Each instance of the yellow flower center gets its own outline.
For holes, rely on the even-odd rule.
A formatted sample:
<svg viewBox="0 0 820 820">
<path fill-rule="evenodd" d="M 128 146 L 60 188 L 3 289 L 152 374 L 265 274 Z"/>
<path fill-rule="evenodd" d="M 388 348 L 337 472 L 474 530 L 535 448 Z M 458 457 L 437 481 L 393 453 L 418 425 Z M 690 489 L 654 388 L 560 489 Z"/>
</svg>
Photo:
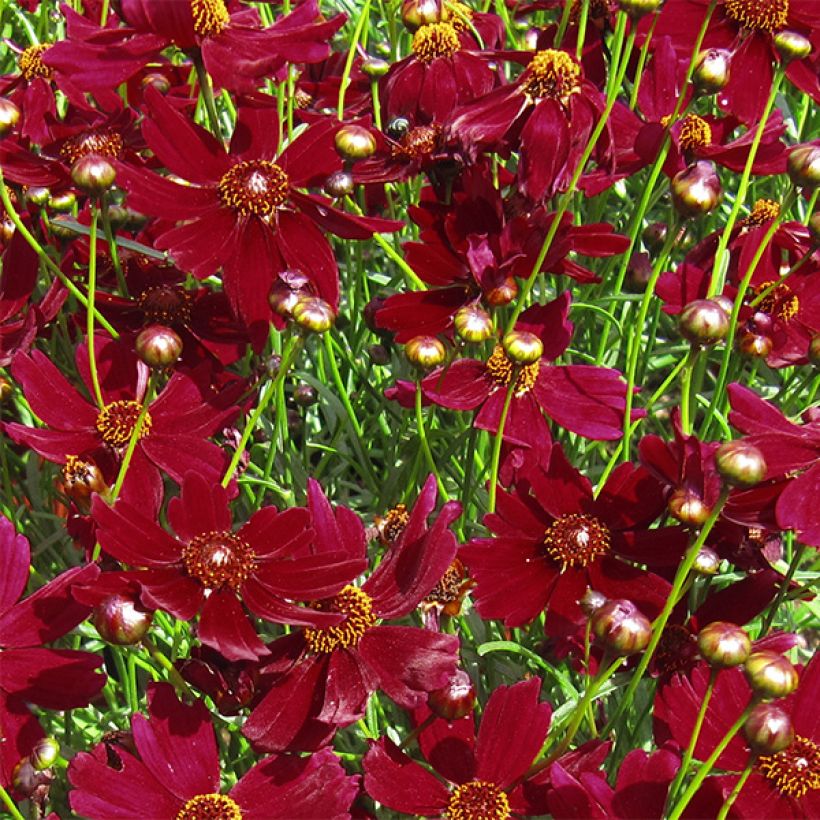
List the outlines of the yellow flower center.
<svg viewBox="0 0 820 820">
<path fill-rule="evenodd" d="M 756 306 L 758 310 L 766 313 L 784 322 L 788 322 L 798 313 L 800 304 L 799 299 L 786 284 L 777 284 Z M 774 284 L 773 280 L 759 284 L 755 289 L 755 294 L 760 294 L 769 289 Z"/>
<path fill-rule="evenodd" d="M 454 790 L 449 800 L 446 810 L 446 817 L 450 820 L 505 820 L 510 817 L 510 810 L 509 801 L 506 793 L 493 783 L 487 781 L 475 780 L 459 786 Z"/>
<path fill-rule="evenodd" d="M 195 796 L 186 802 L 176 816 L 176 820 L 241 820 L 242 812 L 239 806 L 233 799 L 226 795 L 216 794 L 205 794 Z"/>
<path fill-rule="evenodd" d="M 741 26 L 749 29 L 770 32 L 778 31 L 786 26 L 789 9 L 789 0 L 725 0 L 724 4 L 726 15 Z"/>
<path fill-rule="evenodd" d="M 469 6 L 459 0 L 445 0 L 442 7 L 442 19 L 448 23 L 459 33 L 467 29 L 471 24 L 474 12 Z"/>
<path fill-rule="evenodd" d="M 778 217 L 780 212 L 780 206 L 778 202 L 768 199 L 759 199 L 755 202 L 750 215 L 743 220 L 743 224 L 756 227 Z"/>
<path fill-rule="evenodd" d="M 105 405 L 98 415 L 96 422 L 96 427 L 104 442 L 114 448 L 120 448 L 127 445 L 134 431 L 139 416 L 142 410 L 142 405 L 138 402 L 131 400 L 120 400 Z M 145 438 L 149 433 L 152 421 L 150 414 L 146 412 L 139 434 L 139 438 Z"/>
<path fill-rule="evenodd" d="M 389 545 L 398 539 L 404 530 L 408 522 L 410 517 L 405 504 L 400 503 L 388 511 L 384 517 L 377 517 L 375 522 L 378 532 L 380 541 L 385 545 Z"/>
<path fill-rule="evenodd" d="M 436 125 L 425 125 L 412 128 L 396 145 L 392 146 L 391 152 L 394 157 L 398 156 L 413 159 L 422 159 L 432 154 L 437 146 L 441 128 Z"/>
<path fill-rule="evenodd" d="M 536 52 L 523 75 L 524 79 L 523 86 L 524 91 L 531 99 L 540 99 L 546 97 L 557 99 L 566 105 L 571 94 L 576 93 L 580 87 L 581 68 L 569 54 L 559 50 L 548 49 Z"/>
<path fill-rule="evenodd" d="M 712 132 L 709 123 L 695 114 L 689 114 L 682 120 L 678 138 L 680 146 L 685 150 L 691 150 L 705 147 L 711 144 L 712 140 Z"/>
<path fill-rule="evenodd" d="M 230 16 L 223 0 L 190 0 L 194 31 L 201 36 L 206 37 L 219 35 L 230 24 Z"/>
<path fill-rule="evenodd" d="M 255 569 L 255 554 L 251 546 L 233 533 L 225 531 L 213 531 L 197 536 L 183 548 L 182 559 L 188 575 L 199 581 L 208 589 L 219 589 L 226 585 L 236 592 Z"/>
<path fill-rule="evenodd" d="M 87 132 L 73 136 L 65 141 L 60 150 L 60 154 L 65 158 L 68 163 L 72 164 L 82 157 L 90 155 L 102 156 L 112 159 L 118 158 L 124 147 L 123 139 L 118 133 L 111 129 Z"/>
<path fill-rule="evenodd" d="M 44 64 L 42 58 L 43 54 L 51 47 L 50 44 L 36 44 L 25 49 L 18 57 L 18 65 L 22 75 L 25 79 L 29 81 L 37 77 L 48 79 L 52 76 L 52 69 Z"/>
<path fill-rule="evenodd" d="M 263 217 L 269 216 L 287 201 L 289 189 L 289 180 L 287 174 L 274 162 L 262 160 L 254 160 L 236 164 L 223 176 L 218 184 L 218 192 L 223 204 L 244 216 L 252 214 Z"/>
<path fill-rule="evenodd" d="M 356 646 L 367 631 L 376 624 L 377 619 L 372 610 L 372 599 L 363 590 L 348 584 L 331 600 L 314 605 L 317 609 L 340 613 L 346 616 L 340 624 L 327 627 L 305 628 L 304 635 L 309 649 L 315 653 L 330 653 L 339 647 L 347 648 Z"/>
<path fill-rule="evenodd" d="M 820 789 L 820 745 L 798 734 L 789 747 L 774 755 L 759 757 L 757 763 L 760 772 L 775 785 L 780 792 L 789 797 L 800 799 L 810 791 Z"/>
<path fill-rule="evenodd" d="M 412 43 L 412 50 L 418 60 L 424 63 L 429 63 L 436 58 L 445 57 L 451 57 L 459 48 L 459 40 L 454 26 L 450 23 L 440 22 L 421 26 L 414 35 Z"/>
<path fill-rule="evenodd" d="M 582 514 L 568 514 L 560 517 L 550 525 L 545 534 L 543 545 L 545 553 L 560 565 L 562 573 L 569 568 L 586 567 L 592 563 L 599 557 L 610 552 L 610 533 L 608 527 L 593 516 Z"/>
<path fill-rule="evenodd" d="M 509 358 L 501 345 L 496 345 L 486 364 L 487 372 L 494 381 L 500 386 L 507 387 L 511 382 L 516 366 Z M 519 366 L 514 389 L 514 396 L 519 397 L 530 391 L 535 383 L 540 369 L 540 362 L 535 362 L 527 365 Z"/>
</svg>

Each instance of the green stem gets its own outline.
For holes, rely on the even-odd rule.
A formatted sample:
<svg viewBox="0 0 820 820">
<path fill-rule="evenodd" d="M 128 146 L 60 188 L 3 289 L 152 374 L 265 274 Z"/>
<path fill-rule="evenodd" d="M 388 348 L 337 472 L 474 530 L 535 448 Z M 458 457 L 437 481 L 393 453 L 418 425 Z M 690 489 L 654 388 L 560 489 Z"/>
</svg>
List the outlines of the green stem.
<svg viewBox="0 0 820 820">
<path fill-rule="evenodd" d="M 24 816 L 21 814 L 16 805 L 6 790 L 0 784 L 0 799 L 9 811 L 9 813 L 14 820 L 25 820 Z"/>
<path fill-rule="evenodd" d="M 94 321 L 94 312 L 96 292 L 97 244 L 97 233 L 98 211 L 97 207 L 92 207 L 89 240 L 88 293 L 88 308 L 86 312 L 87 324 L 86 328 L 89 366 L 90 373 L 95 399 L 100 410 L 104 407 L 104 403 L 98 377 L 95 350 Z"/>
<path fill-rule="evenodd" d="M 784 75 L 784 63 L 776 67 L 769 95 L 752 141 L 731 212 L 720 238 L 714 261 L 708 296 L 712 297 L 722 290 L 728 264 L 727 251 L 730 238 L 741 209 L 745 203 L 753 164 L 771 111 L 778 91 Z"/>
<path fill-rule="evenodd" d="M 702 763 L 680 800 L 668 816 L 668 820 L 678 820 L 713 768 L 717 760 L 731 741 L 740 730 L 758 701 L 754 697 L 746 708 L 720 741 L 706 761 Z"/>
<path fill-rule="evenodd" d="M 681 375 L 681 397 L 680 402 L 681 424 L 682 432 L 686 435 L 690 435 L 692 431 L 692 418 L 691 395 L 692 377 L 700 352 L 700 347 L 692 344 L 687 355 L 685 365 Z"/>
<path fill-rule="evenodd" d="M 150 639 L 144 637 L 141 643 L 148 651 L 152 659 L 160 665 L 167 674 L 170 681 L 178 691 L 183 692 L 188 695 L 192 694 L 191 689 L 170 660 L 156 647 Z"/>
<path fill-rule="evenodd" d="M 110 217 L 108 198 L 104 196 L 101 200 L 101 212 L 103 227 L 108 245 L 110 258 L 114 269 L 120 291 L 122 296 L 128 297 L 128 290 L 127 285 L 122 267 L 117 244 Z"/>
<path fill-rule="evenodd" d="M 193 55 L 193 61 L 200 89 L 200 93 L 204 102 L 212 132 L 218 139 L 222 139 L 221 128 L 210 78 L 204 66 L 201 53 L 197 48 Z"/>
<path fill-rule="evenodd" d="M 756 755 L 752 755 L 732 791 L 718 813 L 717 820 L 726 820 L 729 811 L 739 795 L 753 770 L 757 757 Z"/>
<path fill-rule="evenodd" d="M 415 413 L 417 429 L 422 451 L 427 462 L 429 470 L 435 475 L 440 495 L 446 502 L 450 499 L 436 465 L 427 439 L 422 404 L 422 392 L 421 381 L 416 382 L 415 401 Z"/>
<path fill-rule="evenodd" d="M 761 627 L 760 635 L 765 636 L 771 628 L 775 616 L 787 593 L 794 575 L 801 562 L 806 546 L 804 543 L 799 543 L 795 549 L 787 571 L 779 588 L 776 596 L 769 608 Z"/>
<path fill-rule="evenodd" d="M 518 375 L 518 368 L 514 367 L 507 390 L 504 403 L 493 443 L 490 467 L 488 511 L 492 514 L 495 510 L 497 491 L 497 484 L 504 429 L 514 393 Z"/>
<path fill-rule="evenodd" d="M 341 79 L 339 90 L 337 110 L 337 117 L 340 122 L 344 119 L 344 104 L 346 92 L 358 44 L 361 38 L 365 23 L 369 20 L 370 0 L 366 0 L 363 7 L 352 36 Z"/>
</svg>

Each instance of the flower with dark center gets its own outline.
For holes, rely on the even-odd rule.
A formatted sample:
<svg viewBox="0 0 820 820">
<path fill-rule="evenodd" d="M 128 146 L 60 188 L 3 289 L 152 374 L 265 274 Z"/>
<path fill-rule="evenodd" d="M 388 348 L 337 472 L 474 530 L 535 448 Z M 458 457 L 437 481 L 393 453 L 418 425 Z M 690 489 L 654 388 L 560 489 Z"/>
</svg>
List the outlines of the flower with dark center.
<svg viewBox="0 0 820 820">
<path fill-rule="evenodd" d="M 774 755 L 763 756 L 757 759 L 757 770 L 785 797 L 799 799 L 811 792 L 820 791 L 820 744 L 798 735 L 788 748 Z"/>
<path fill-rule="evenodd" d="M 641 564 L 660 567 L 672 565 L 688 543 L 685 531 L 675 527 L 649 529 L 665 508 L 661 489 L 644 469 L 630 464 L 620 465 L 595 498 L 589 481 L 570 465 L 558 444 L 553 445 L 548 462 L 524 469 L 510 492 L 499 490 L 496 512 L 485 517 L 485 525 L 494 533 L 493 537 L 472 539 L 459 553 L 476 584 L 471 594 L 476 608 L 483 618 L 503 618 L 506 626 L 520 626 L 533 620 L 543 609 L 547 611 L 546 630 L 556 635 L 586 620 L 579 603 L 588 587 L 609 598 L 629 597 L 646 615 L 653 617 L 663 607 L 668 583 Z"/>
<path fill-rule="evenodd" d="M 76 162 L 79 158 L 91 155 L 97 155 L 113 159 L 119 158 L 123 150 L 124 144 L 122 135 L 111 129 L 106 131 L 81 133 L 65 140 L 59 150 L 61 155 L 70 164 Z"/>
<path fill-rule="evenodd" d="M 219 752 L 210 714 L 200 699 L 188 706 L 180 701 L 168 683 L 150 683 L 147 694 L 148 717 L 135 713 L 131 718 L 132 748 L 102 743 L 89 753 L 81 752 L 72 759 L 67 775 L 72 788 L 68 799 L 74 813 L 96 820 L 113 817 L 150 817 L 159 820 L 238 820 L 257 817 L 269 820 L 289 820 L 294 817 L 345 818 L 357 791 L 356 779 L 347 775 L 330 748 L 300 759 L 275 755 L 258 761 L 225 794 L 221 793 Z"/>
<path fill-rule="evenodd" d="M 526 798 L 529 769 L 544 742 L 551 721 L 551 709 L 548 703 L 538 701 L 541 680 L 535 677 L 512 686 L 500 686 L 493 690 L 487 702 L 477 733 L 471 715 L 451 722 L 437 717 L 430 726 L 422 722 L 431 714 L 427 708 L 417 710 L 414 716 L 422 725 L 418 743 L 426 759 L 426 767 L 411 759 L 389 740 L 382 738 L 373 744 L 363 760 L 365 792 L 382 805 L 401 814 L 427 818 L 445 817 L 451 820 L 506 820 L 512 816 L 530 816 L 546 812 L 530 810 Z M 523 792 L 518 788 L 523 780 Z"/>
<path fill-rule="evenodd" d="M 153 89 L 148 89 L 145 96 L 148 114 L 142 128 L 146 140 L 164 166 L 190 184 L 182 185 L 124 163 L 117 163 L 118 182 L 129 192 L 128 205 L 140 212 L 162 217 L 166 226 L 155 240 L 155 246 L 169 251 L 178 266 L 201 279 L 222 270 L 223 286 L 235 317 L 243 322 L 256 342 L 266 338 L 272 311 L 267 298 L 278 277 L 289 270 L 300 270 L 312 292 L 336 309 L 339 297 L 338 268 L 323 228 L 349 239 L 369 237 L 373 231 L 394 230 L 400 223 L 356 216 L 333 208 L 328 199 L 300 192 L 298 188 L 323 185 L 328 176 L 341 168 L 341 160 L 334 149 L 333 138 L 340 125 L 325 119 L 313 125 L 279 153 L 279 126 L 275 105 L 261 100 L 239 106 L 237 126 L 228 153 L 208 132 L 188 120 Z"/>
<path fill-rule="evenodd" d="M 218 483 L 210 484 L 194 472 L 186 474 L 180 496 L 172 504 L 168 515 L 177 537 L 170 535 L 134 505 L 121 500 L 111 508 L 98 498 L 91 511 L 98 526 L 98 540 L 106 552 L 137 570 L 128 576 L 140 583 L 144 605 L 164 609 L 180 619 L 190 620 L 200 612 L 198 635 L 201 641 L 231 660 L 253 660 L 267 653 L 244 611 L 241 601 L 257 616 L 284 623 L 337 629 L 340 609 L 321 611 L 297 605 L 293 602 L 344 594 L 345 586 L 364 567 L 363 559 L 351 559 L 337 550 L 320 553 L 307 548 L 312 534 L 306 510 L 298 508 L 278 513 L 274 507 L 263 507 L 235 532 L 231 528 L 228 494 Z"/>
<path fill-rule="evenodd" d="M 140 293 L 137 300 L 139 307 L 145 315 L 146 324 L 158 324 L 162 325 L 189 324 L 191 317 L 191 306 L 193 298 L 191 293 L 170 285 L 150 286 Z"/>
<path fill-rule="evenodd" d="M 505 440 L 531 447 L 535 438 L 549 436 L 544 414 L 568 430 L 592 439 L 616 439 L 622 436 L 625 387 L 617 371 L 607 368 L 579 365 L 554 365 L 549 362 L 561 355 L 569 345 L 573 327 L 568 318 L 570 296 L 567 292 L 550 303 L 531 307 L 522 313 L 516 326 L 516 331 L 530 335 L 544 347 L 541 358 L 528 364 L 514 362 L 501 345 L 497 345 L 486 362 L 473 359 L 459 359 L 429 374 L 422 382 L 424 397 L 448 409 L 477 411 L 473 426 L 496 433 L 509 386 L 513 385 L 513 393 L 503 433 Z"/>
<path fill-rule="evenodd" d="M 311 750 L 325 743 L 338 727 L 347 726 L 363 716 L 370 693 L 380 688 L 404 708 L 414 708 L 426 702 L 427 694 L 445 685 L 456 669 L 458 640 L 454 636 L 410 626 L 391 625 L 383 622 L 405 617 L 419 605 L 453 560 L 457 541 L 448 527 L 460 513 L 460 504 L 447 502 L 428 527 L 427 520 L 435 508 L 437 494 L 435 478 L 430 475 L 410 513 L 406 527 L 361 587 L 348 584 L 334 594 L 316 599 L 305 612 L 337 620 L 307 626 L 269 644 L 270 656 L 261 670 L 265 693 L 241 730 L 259 750 Z M 352 560 L 361 561 L 366 551 L 366 531 L 354 513 L 342 507 L 331 508 L 319 485 L 311 479 L 308 484 L 308 505 L 315 533 L 313 542 L 318 552 L 340 551 Z M 284 704 L 300 702 L 298 711 L 283 708 Z"/>
</svg>

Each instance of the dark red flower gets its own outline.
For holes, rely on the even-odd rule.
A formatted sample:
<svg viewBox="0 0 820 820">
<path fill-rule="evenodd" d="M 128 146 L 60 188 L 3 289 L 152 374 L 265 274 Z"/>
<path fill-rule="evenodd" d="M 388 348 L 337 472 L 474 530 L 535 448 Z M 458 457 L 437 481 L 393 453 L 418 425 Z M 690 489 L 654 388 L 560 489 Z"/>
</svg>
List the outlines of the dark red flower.
<svg viewBox="0 0 820 820">
<path fill-rule="evenodd" d="M 90 583 L 100 574 L 95 564 L 68 570 L 24 599 L 18 601 L 27 586 L 30 566 L 30 549 L 28 540 L 17 532 L 9 520 L 0 515 L 0 655 L 0 739 L 0 785 L 7 787 L 11 784 L 13 769 L 31 750 L 34 743 L 44 734 L 27 704 L 33 704 L 47 709 L 62 710 L 86 706 L 105 684 L 105 676 L 94 671 L 102 664 L 102 657 L 81 651 L 41 648 L 42 644 L 53 642 L 71 630 L 88 616 L 90 608 L 72 599 L 71 589 L 74 584 Z"/>
<path fill-rule="evenodd" d="M 412 612 L 442 577 L 455 556 L 456 539 L 448 527 L 461 511 L 457 502 L 446 503 L 429 528 L 427 521 L 435 506 L 437 492 L 434 477 L 429 476 L 410 514 L 406 527 L 362 587 L 347 585 L 334 597 L 316 602 L 313 606 L 321 611 L 342 614 L 344 619 L 339 625 L 301 629 L 270 644 L 272 660 L 262 671 L 270 682 L 269 690 L 244 724 L 243 733 L 259 748 L 267 750 L 312 749 L 326 743 L 337 727 L 348 725 L 363 716 L 369 695 L 379 688 L 403 708 L 415 708 L 426 699 L 426 693 L 444 685 L 456 669 L 458 638 L 413 626 L 387 625 L 378 622 L 403 618 Z M 316 482 L 310 481 L 308 490 L 310 511 L 319 549 L 345 549 L 352 557 L 360 557 L 365 551 L 365 531 L 360 519 L 344 507 L 333 510 Z"/>
<path fill-rule="evenodd" d="M 352 558 L 338 549 L 317 555 L 307 548 L 312 535 L 306 510 L 298 508 L 278 512 L 274 506 L 261 507 L 237 532 L 233 532 L 227 490 L 190 471 L 183 478 L 181 495 L 169 503 L 168 517 L 177 537 L 171 536 L 151 518 L 146 517 L 134 504 L 121 499 L 111 508 L 96 496 L 91 512 L 98 525 L 98 538 L 105 552 L 139 571 L 128 576 L 141 585 L 143 603 L 153 608 L 161 608 L 186 621 L 201 613 L 197 634 L 203 643 L 216 649 L 229 660 L 254 659 L 267 652 L 240 603 L 240 598 L 255 615 L 274 621 L 302 625 L 334 624 L 338 619 L 289 603 L 333 596 L 365 567 L 364 559 Z"/>
<path fill-rule="evenodd" d="M 317 817 L 339 820 L 351 817 L 348 810 L 357 790 L 356 780 L 346 775 L 337 757 L 328 748 L 309 757 L 272 756 L 257 763 L 225 794 L 221 793 L 219 754 L 209 712 L 201 700 L 187 706 L 179 701 L 170 685 L 159 683 L 148 686 L 148 719 L 139 714 L 132 715 L 131 724 L 136 755 L 122 748 L 100 744 L 90 753 L 81 752 L 71 761 L 68 776 L 73 789 L 68 796 L 72 810 L 93 820 L 137 816 L 150 817 L 156 820 L 175 820 L 182 817 L 245 818 L 249 820 L 288 820 L 295 817 Z"/>
</svg>

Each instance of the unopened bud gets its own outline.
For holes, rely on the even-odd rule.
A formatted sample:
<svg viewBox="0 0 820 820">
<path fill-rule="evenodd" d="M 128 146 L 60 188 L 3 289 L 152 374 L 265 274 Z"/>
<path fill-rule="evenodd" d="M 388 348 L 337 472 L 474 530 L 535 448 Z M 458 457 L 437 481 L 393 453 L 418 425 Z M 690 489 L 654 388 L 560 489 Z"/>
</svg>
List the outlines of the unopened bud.
<svg viewBox="0 0 820 820">
<path fill-rule="evenodd" d="M 634 20 L 638 20 L 644 16 L 655 12 L 660 6 L 663 0 L 618 0 L 618 5 L 621 10 Z"/>
<path fill-rule="evenodd" d="M 692 77 L 692 82 L 696 89 L 702 94 L 708 95 L 713 94 L 725 88 L 729 81 L 730 53 L 721 49 L 708 49 L 700 52 L 697 58 Z"/>
<path fill-rule="evenodd" d="M 179 335 L 169 327 L 161 325 L 152 325 L 143 329 L 135 339 L 135 350 L 140 359 L 151 368 L 158 369 L 166 368 L 176 363 L 182 354 L 183 342 Z"/>
<path fill-rule="evenodd" d="M 293 395 L 293 399 L 296 404 L 303 407 L 307 407 L 316 403 L 318 399 L 318 396 L 315 388 L 308 384 L 299 384 L 294 390 Z"/>
<path fill-rule="evenodd" d="M 657 253 L 662 249 L 667 237 L 669 228 L 667 224 L 663 222 L 655 222 L 648 225 L 644 230 L 642 236 L 644 244 L 649 251 L 653 253 Z"/>
<path fill-rule="evenodd" d="M 132 645 L 140 642 L 150 628 L 153 618 L 153 614 L 143 609 L 129 596 L 117 592 L 104 599 L 94 607 L 91 617 L 91 621 L 99 634 L 106 642 L 117 645 Z"/>
<path fill-rule="evenodd" d="M 697 554 L 692 568 L 695 573 L 704 576 L 713 576 L 717 574 L 720 564 L 720 557 L 715 551 L 708 547 L 702 547 Z"/>
<path fill-rule="evenodd" d="M 745 723 L 743 729 L 749 744 L 756 753 L 763 755 L 770 755 L 775 754 L 787 748 L 793 742 L 795 735 L 791 719 L 787 713 L 779 707 L 770 703 L 762 703 L 755 706 Z"/>
<path fill-rule="evenodd" d="M 531 364 L 539 360 L 543 354 L 543 343 L 537 335 L 526 331 L 511 331 L 502 338 L 502 346 L 508 358 L 513 362 L 519 364 Z"/>
<path fill-rule="evenodd" d="M 51 767 L 60 756 L 60 744 L 54 737 L 45 737 L 40 739 L 35 743 L 29 756 L 30 761 L 35 770 L 42 771 Z"/>
<path fill-rule="evenodd" d="M 20 119 L 20 111 L 16 104 L 9 100 L 4 98 L 0 98 L 0 138 L 5 136 L 16 126 Z"/>
<path fill-rule="evenodd" d="M 812 338 L 809 345 L 809 349 L 808 353 L 809 359 L 813 365 L 820 367 L 820 334 L 816 334 Z"/>
<path fill-rule="evenodd" d="M 698 526 L 704 524 L 711 513 L 711 508 L 707 506 L 698 494 L 685 488 L 678 488 L 670 495 L 667 505 L 668 512 L 677 520 L 684 524 Z"/>
<path fill-rule="evenodd" d="M 798 32 L 788 30 L 784 30 L 777 33 L 774 37 L 774 45 L 784 62 L 788 62 L 805 58 L 811 53 L 812 47 L 810 40 Z"/>
<path fill-rule="evenodd" d="M 384 345 L 378 344 L 374 344 L 368 347 L 368 353 L 372 362 L 377 365 L 384 366 L 390 362 L 390 353 Z"/>
<path fill-rule="evenodd" d="M 97 465 L 91 462 L 85 461 L 76 456 L 69 455 L 61 471 L 63 486 L 63 490 L 68 498 L 75 503 L 82 513 L 86 513 L 90 508 L 91 496 L 95 493 L 103 496 L 108 489 L 102 473 Z"/>
<path fill-rule="evenodd" d="M 48 206 L 53 210 L 62 213 L 67 213 L 73 210 L 76 203 L 76 198 L 75 193 L 68 191 L 49 197 Z"/>
<path fill-rule="evenodd" d="M 503 283 L 486 291 L 484 297 L 487 303 L 493 307 L 497 307 L 507 305 L 515 299 L 519 291 L 518 285 L 513 277 L 508 277 Z"/>
<path fill-rule="evenodd" d="M 709 624 L 699 631 L 697 639 L 700 652 L 703 658 L 712 666 L 718 668 L 728 668 L 741 665 L 747 660 L 751 651 L 751 641 L 746 631 L 739 626 L 728 622 L 717 621 Z"/>
<path fill-rule="evenodd" d="M 441 340 L 434 336 L 423 335 L 412 338 L 405 346 L 405 354 L 410 363 L 422 369 L 431 369 L 443 363 L 446 357 L 446 349 Z"/>
<path fill-rule="evenodd" d="M 804 188 L 813 189 L 820 185 L 820 146 L 802 146 L 792 150 L 788 157 L 787 166 L 789 175 L 795 186 Z"/>
<path fill-rule="evenodd" d="M 727 483 L 740 487 L 750 487 L 756 485 L 765 478 L 767 468 L 764 456 L 758 448 L 743 439 L 722 443 L 715 453 L 715 463 L 718 471 Z"/>
<path fill-rule="evenodd" d="M 36 186 L 26 189 L 26 200 L 31 203 L 39 207 L 45 206 L 50 201 L 50 192 L 48 188 L 39 186 Z"/>
<path fill-rule="evenodd" d="M 363 73 L 372 78 L 378 78 L 384 76 L 390 68 L 390 63 L 383 59 L 371 56 L 363 60 L 361 66 Z"/>
<path fill-rule="evenodd" d="M 349 195 L 353 191 L 355 186 L 352 175 L 346 171 L 336 171 L 329 176 L 326 181 L 324 187 L 325 191 L 331 196 L 335 198 L 340 198 Z"/>
<path fill-rule="evenodd" d="M 83 191 L 93 196 L 99 196 L 112 187 L 116 179 L 116 170 L 111 162 L 104 157 L 94 154 L 89 154 L 77 159 L 71 169 L 71 177 L 75 184 Z"/>
<path fill-rule="evenodd" d="M 592 614 L 590 621 L 592 631 L 605 648 L 618 655 L 625 656 L 635 654 L 644 650 L 650 641 L 652 633 L 651 623 L 637 608 L 633 603 L 627 600 L 609 600 Z"/>
<path fill-rule="evenodd" d="M 750 332 L 745 332 L 739 336 L 737 345 L 738 349 L 741 354 L 750 358 L 764 359 L 772 352 L 774 342 L 770 336 L 762 334 Z"/>
<path fill-rule="evenodd" d="M 588 587 L 585 593 L 578 603 L 583 613 L 589 618 L 608 601 L 608 598 L 603 594 Z"/>
<path fill-rule="evenodd" d="M 671 182 L 670 187 L 673 203 L 679 214 L 685 218 L 692 218 L 706 214 L 715 209 L 719 203 L 722 195 L 720 181 L 711 162 L 707 160 L 699 160 L 691 166 L 675 175 Z"/>
<path fill-rule="evenodd" d="M 454 675 L 444 687 L 429 693 L 427 704 L 431 711 L 438 717 L 450 721 L 462 718 L 469 714 L 473 710 L 476 700 L 476 693 L 472 681 L 467 673 L 461 669 L 457 669 Z"/>
<path fill-rule="evenodd" d="M 292 311 L 293 319 L 300 327 L 311 332 L 319 334 L 327 331 L 333 326 L 335 319 L 335 313 L 329 304 L 319 297 L 301 296 L 295 304 Z"/>
<path fill-rule="evenodd" d="M 376 139 L 367 128 L 355 125 L 345 125 L 336 132 L 335 139 L 335 145 L 338 152 L 344 159 L 351 160 L 363 159 L 372 156 L 377 148 Z"/>
<path fill-rule="evenodd" d="M 712 345 L 725 338 L 728 332 L 730 322 L 729 317 L 723 308 L 715 300 L 705 299 L 700 299 L 689 303 L 684 308 L 679 317 L 679 329 L 682 335 L 693 344 L 704 345 Z"/>
<path fill-rule="evenodd" d="M 404 24 L 408 30 L 414 31 L 423 25 L 440 22 L 442 18 L 442 13 L 441 0 L 406 0 L 402 3 L 401 16 Z"/>
<path fill-rule="evenodd" d="M 797 687 L 799 680 L 797 671 L 791 662 L 782 655 L 772 651 L 759 651 L 750 655 L 745 662 L 744 669 L 748 681 L 753 690 L 760 696 L 764 698 L 773 699 L 785 697 L 793 692 Z"/>
<path fill-rule="evenodd" d="M 152 72 L 147 74 L 142 78 L 141 83 L 142 88 L 146 89 L 149 87 L 153 87 L 161 94 L 166 94 L 170 89 L 170 82 L 167 76 L 158 72 Z"/>
<path fill-rule="evenodd" d="M 460 338 L 468 342 L 479 343 L 484 341 L 493 335 L 493 326 L 491 317 L 484 309 L 475 304 L 462 306 L 454 315 L 454 323 L 456 331 Z"/>
</svg>

